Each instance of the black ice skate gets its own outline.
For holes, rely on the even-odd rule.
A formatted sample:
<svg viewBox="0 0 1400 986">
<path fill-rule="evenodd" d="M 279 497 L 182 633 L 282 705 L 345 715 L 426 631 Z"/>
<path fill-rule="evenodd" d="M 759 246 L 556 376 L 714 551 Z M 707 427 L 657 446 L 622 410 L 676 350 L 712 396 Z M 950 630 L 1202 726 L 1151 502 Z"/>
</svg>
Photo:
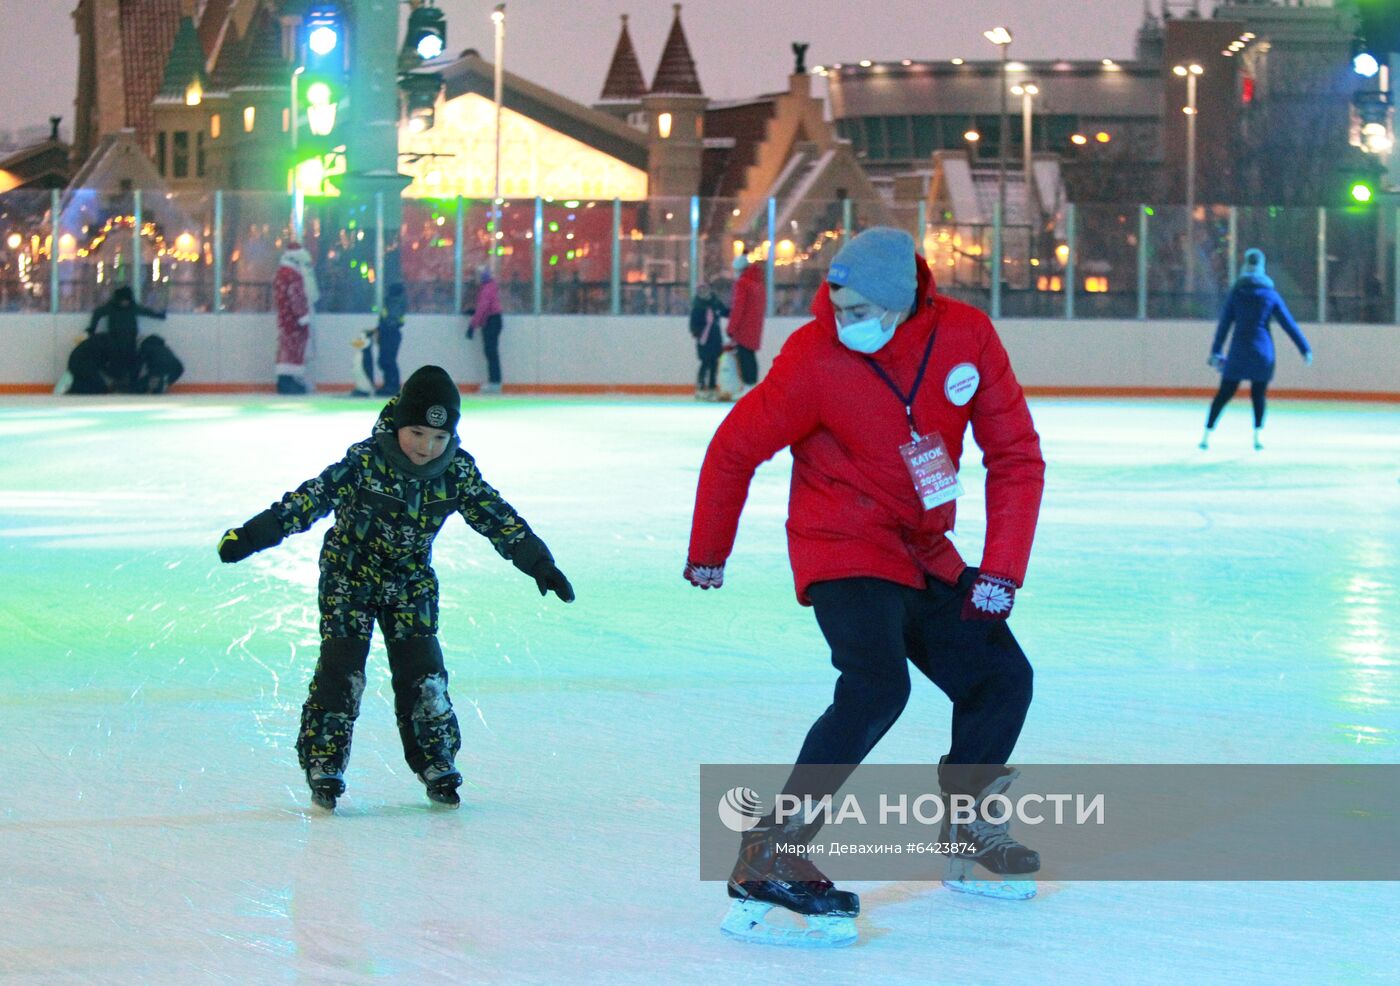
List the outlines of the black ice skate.
<svg viewBox="0 0 1400 986">
<path fill-rule="evenodd" d="M 433 761 L 417 775 L 426 787 L 427 795 L 431 801 L 455 809 L 461 804 L 457 789 L 463 782 L 462 776 L 450 761 Z"/>
<path fill-rule="evenodd" d="M 728 884 L 728 894 L 734 900 L 721 928 L 724 933 L 746 941 L 804 947 L 836 947 L 853 943 L 857 936 L 854 918 L 860 912 L 858 895 L 837 889 L 803 853 L 782 850 L 784 846 L 802 845 L 800 825 L 758 826 L 745 834 L 738 859 Z M 780 907 L 798 919 L 786 925 L 768 920 L 773 907 Z"/>
<path fill-rule="evenodd" d="M 340 766 L 329 759 L 312 759 L 306 772 L 308 784 L 311 790 L 313 804 L 326 811 L 332 811 L 336 808 L 337 798 L 346 790 Z"/>
<path fill-rule="evenodd" d="M 941 841 L 968 848 L 950 855 L 948 874 L 943 883 L 949 890 L 1006 900 L 1025 900 L 1036 896 L 1035 881 L 1013 878 L 1034 873 L 1040 869 L 1040 856 L 1009 835 L 1007 821 L 995 825 L 982 817 L 983 802 L 990 796 L 1005 793 L 1020 772 L 1014 770 L 993 780 L 975 796 L 973 822 L 954 824 L 950 823 L 951 805 L 943 820 Z M 972 876 L 975 866 L 981 866 L 998 879 L 977 879 Z"/>
</svg>

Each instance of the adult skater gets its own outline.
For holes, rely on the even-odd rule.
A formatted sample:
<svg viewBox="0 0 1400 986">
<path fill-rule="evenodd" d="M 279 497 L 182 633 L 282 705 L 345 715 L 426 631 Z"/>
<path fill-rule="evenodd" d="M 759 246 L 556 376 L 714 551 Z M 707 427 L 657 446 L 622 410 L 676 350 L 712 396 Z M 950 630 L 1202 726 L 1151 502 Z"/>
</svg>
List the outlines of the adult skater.
<svg viewBox="0 0 1400 986">
<path fill-rule="evenodd" d="M 502 375 L 499 352 L 499 341 L 503 328 L 503 309 L 500 301 L 498 284 L 490 268 L 483 266 L 479 272 L 479 289 L 466 333 L 467 340 L 471 340 L 476 330 L 481 329 L 488 372 L 488 381 L 480 387 L 480 394 L 500 394 L 502 387 Z"/>
<path fill-rule="evenodd" d="M 457 512 L 520 570 L 534 578 L 541 595 L 552 590 L 564 603 L 574 600 L 573 589 L 541 539 L 481 475 L 472 457 L 458 445 L 459 393 L 450 376 L 439 366 L 423 366 L 408 378 L 401 395 L 386 403 L 369 438 L 350 447 L 344 458 L 221 538 L 217 551 L 223 562 L 236 562 L 307 529 L 333 509 L 336 521 L 326 534 L 320 556 L 320 654 L 303 711 L 295 748 L 316 805 L 331 810 L 342 792 L 354 724 L 359 710 L 372 629 L 376 619 L 385 638 L 395 698 L 395 711 L 405 759 L 435 802 L 456 807 L 462 778 L 454 764 L 461 733 L 447 691 L 448 677 L 438 639 L 438 581 L 430 562 L 432 544 L 449 514 Z"/>
<path fill-rule="evenodd" d="M 1015 775 L 1007 766 L 1032 695 L 1032 670 L 1006 622 L 1027 566 L 1042 494 L 1044 465 L 1031 416 L 1002 344 L 984 313 L 937 293 L 931 271 L 904 231 L 878 227 L 862 232 L 838 252 L 812 305 L 813 318 L 787 341 L 767 376 L 727 415 L 710 444 L 701 469 L 685 578 L 699 588 L 720 588 L 753 471 L 785 446 L 792 449 L 793 467 L 787 531 L 798 601 L 812 606 L 839 673 L 832 704 L 810 729 L 784 792 L 815 799 L 834 793 L 898 718 L 910 693 L 909 661 L 953 701 L 952 745 L 937 771 L 944 792 L 982 799 L 1005 790 Z M 809 860 L 775 850 L 777 843 L 808 843 L 814 828 L 777 823 L 772 813 L 746 834 L 727 890 L 734 903 L 725 930 L 762 941 L 786 937 L 763 921 L 773 904 L 810 916 L 811 929 L 842 942 L 853 940 L 857 895 L 835 889 Z M 981 569 L 967 567 L 947 536 L 954 524 L 957 468 L 969 422 L 986 464 L 987 531 Z M 950 876 L 964 877 L 974 862 L 998 874 L 1026 874 L 1040 868 L 1037 855 L 979 816 L 978 822 L 945 830 L 942 841 L 971 843 L 976 850 L 953 861 Z M 1030 896 L 1034 885 L 1019 883 L 1002 889 L 956 879 L 953 888 L 1005 896 Z"/>
<path fill-rule="evenodd" d="M 132 287 L 123 286 L 115 289 L 107 302 L 95 309 L 85 331 L 89 337 L 93 337 L 104 318 L 109 342 L 105 349 L 105 365 L 102 369 L 110 382 L 110 391 L 120 393 L 138 393 L 138 379 L 141 367 L 141 359 L 137 344 L 138 328 L 138 315 L 163 320 L 167 313 L 146 307 L 136 302 Z M 91 393 L 91 389 L 72 392 Z"/>
<path fill-rule="evenodd" d="M 708 281 L 699 281 L 689 317 L 689 332 L 695 343 L 699 365 L 697 375 L 695 400 L 717 401 L 720 394 L 717 381 L 718 365 L 724 345 L 723 318 L 728 315 L 730 310 L 716 295 Z"/>
<path fill-rule="evenodd" d="M 756 384 L 758 379 L 757 350 L 761 347 L 766 305 L 766 292 L 762 265 L 750 264 L 746 256 L 741 254 L 732 261 L 736 277 L 731 302 L 731 312 L 726 331 L 736 347 L 735 353 L 742 387 L 746 389 Z"/>
<path fill-rule="evenodd" d="M 1263 449 L 1261 437 L 1266 407 L 1266 391 L 1275 369 L 1275 352 L 1270 323 L 1276 319 L 1300 351 L 1305 364 L 1310 365 L 1313 359 L 1310 345 L 1265 270 L 1267 258 L 1259 248 L 1251 248 L 1245 252 L 1241 274 L 1231 290 L 1220 316 L 1208 361 L 1222 376 L 1219 389 L 1211 403 L 1200 447 L 1207 450 L 1211 434 L 1223 409 L 1235 394 L 1242 380 L 1250 380 L 1254 419 L 1254 449 Z M 1223 345 L 1234 327 L 1227 356 Z"/>
</svg>

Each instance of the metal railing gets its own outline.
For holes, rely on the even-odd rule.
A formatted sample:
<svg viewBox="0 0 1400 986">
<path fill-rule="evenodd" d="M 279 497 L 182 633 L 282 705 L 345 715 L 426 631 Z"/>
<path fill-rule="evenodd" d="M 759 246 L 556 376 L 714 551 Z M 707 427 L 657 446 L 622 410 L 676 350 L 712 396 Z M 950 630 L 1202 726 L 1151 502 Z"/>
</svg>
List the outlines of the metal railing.
<svg viewBox="0 0 1400 986">
<path fill-rule="evenodd" d="M 490 201 L 401 199 L 395 229 L 374 222 L 389 202 L 354 211 L 330 199 L 307 201 L 302 236 L 316 261 L 322 312 L 372 312 L 390 278 L 405 284 L 411 313 L 454 313 L 473 307 L 478 271 L 495 251 L 503 302 L 509 312 L 549 314 L 685 314 L 700 278 L 727 288 L 738 252 L 765 266 L 770 315 L 803 315 L 840 244 L 868 225 L 893 224 L 914 232 L 943 293 L 981 306 L 994 317 L 1167 319 L 1215 317 L 1248 246 L 1265 250 L 1270 274 L 1301 321 L 1400 322 L 1400 253 L 1395 247 L 1400 208 L 1389 204 L 1360 209 L 1198 206 L 1189 220 L 1184 206 L 1068 205 L 1034 225 L 960 224 L 918 203 L 707 199 L 593 200 L 505 200 L 497 224 Z M 267 312 L 273 307 L 273 281 L 289 232 L 290 196 L 256 193 L 110 195 L 71 190 L 0 193 L 0 312 L 80 312 L 104 302 L 116 285 L 130 284 L 146 304 L 176 312 Z"/>
</svg>

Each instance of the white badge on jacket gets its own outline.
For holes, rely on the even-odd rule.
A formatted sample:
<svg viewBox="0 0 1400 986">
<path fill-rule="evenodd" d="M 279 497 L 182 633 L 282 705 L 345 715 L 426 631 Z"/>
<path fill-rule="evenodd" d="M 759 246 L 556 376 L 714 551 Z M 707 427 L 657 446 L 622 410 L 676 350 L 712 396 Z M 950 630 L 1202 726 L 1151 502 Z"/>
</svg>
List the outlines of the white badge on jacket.
<svg viewBox="0 0 1400 986">
<path fill-rule="evenodd" d="M 945 395 L 954 406 L 964 406 L 973 398 L 980 383 L 980 375 L 975 365 L 968 363 L 961 363 L 952 368 L 945 379 Z"/>
</svg>

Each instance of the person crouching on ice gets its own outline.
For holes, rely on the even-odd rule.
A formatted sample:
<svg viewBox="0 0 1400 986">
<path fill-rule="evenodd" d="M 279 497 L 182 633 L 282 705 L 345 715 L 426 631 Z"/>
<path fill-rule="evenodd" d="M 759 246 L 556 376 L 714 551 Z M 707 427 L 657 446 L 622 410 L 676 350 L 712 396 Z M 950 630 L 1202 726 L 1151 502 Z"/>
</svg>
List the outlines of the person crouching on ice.
<svg viewBox="0 0 1400 986">
<path fill-rule="evenodd" d="M 1032 698 L 1032 669 L 1005 622 L 1027 567 L 1043 489 L 1044 461 L 1028 407 L 998 335 L 982 311 L 937 293 L 932 273 L 905 231 L 879 227 L 863 231 L 838 252 L 812 305 L 813 319 L 787 340 L 766 378 L 737 403 L 709 444 L 700 473 L 685 578 L 699 588 L 720 588 L 755 467 L 790 446 L 793 462 L 787 531 L 798 602 L 812 607 L 839 674 L 832 703 L 808 732 L 785 792 L 812 801 L 834 794 L 899 717 L 910 694 L 910 663 L 953 700 L 951 748 L 938 767 L 942 791 L 981 799 L 1004 790 L 1013 774 L 1007 766 Z M 775 843 L 809 842 L 813 829 L 778 826 L 771 814 L 746 835 L 728 892 L 736 901 L 778 905 L 810 915 L 855 914 L 857 895 L 837 890 L 807 859 L 775 851 Z M 948 537 L 954 525 L 958 465 L 969 423 L 986 465 L 987 532 L 981 568 L 968 567 Z M 1036 871 L 1039 857 L 992 825 L 973 832 L 946 833 L 942 840 L 977 844 L 975 862 L 1001 875 Z"/>
<path fill-rule="evenodd" d="M 400 396 L 390 400 L 379 415 L 371 438 L 349 447 L 346 456 L 222 538 L 217 549 L 222 562 L 238 562 L 310 527 L 332 510 L 336 520 L 325 536 L 319 563 L 320 654 L 303 711 L 295 749 L 317 805 L 331 810 L 342 793 L 354 725 L 359 711 L 372 629 L 376 620 L 385 639 L 395 699 L 395 712 L 406 761 L 435 802 L 456 807 L 462 778 L 453 762 L 462 740 L 447 689 L 448 677 L 438 639 L 438 580 L 430 562 L 433 542 L 449 515 L 457 512 L 505 558 L 534 579 L 542 596 L 551 590 L 565 603 L 573 601 L 574 591 L 544 543 L 511 506 L 482 477 L 472 457 L 458 445 L 460 398 L 456 384 L 440 366 L 423 366 L 409 377 Z"/>
</svg>

